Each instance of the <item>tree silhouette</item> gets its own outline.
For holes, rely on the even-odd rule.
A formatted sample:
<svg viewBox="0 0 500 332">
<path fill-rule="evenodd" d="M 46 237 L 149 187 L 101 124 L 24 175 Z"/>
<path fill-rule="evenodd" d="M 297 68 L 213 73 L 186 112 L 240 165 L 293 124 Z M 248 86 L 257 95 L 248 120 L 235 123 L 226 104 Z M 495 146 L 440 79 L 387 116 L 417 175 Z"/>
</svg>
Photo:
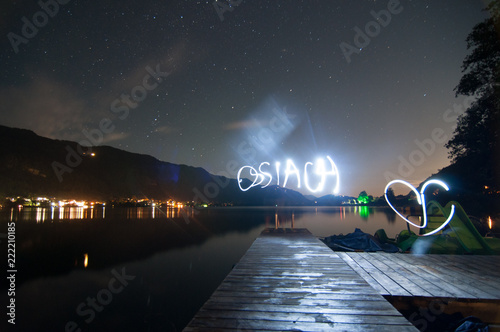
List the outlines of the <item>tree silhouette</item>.
<svg viewBox="0 0 500 332">
<path fill-rule="evenodd" d="M 478 185 L 498 188 L 498 174 L 494 174 L 500 169 L 500 69 L 500 41 L 498 31 L 500 31 L 500 0 L 495 0 L 486 8 L 491 12 L 491 17 L 476 25 L 466 39 L 468 49 L 472 51 L 464 60 L 462 66 L 463 75 L 455 90 L 457 95 L 464 95 L 476 98 L 464 114 L 459 116 L 457 126 L 451 139 L 447 142 L 446 146 L 449 150 L 449 156 L 455 163 L 460 162 L 477 171 L 477 177 Z"/>
<path fill-rule="evenodd" d="M 391 188 L 390 187 L 387 191 L 387 198 L 390 200 L 395 198 L 394 190 Z"/>
<path fill-rule="evenodd" d="M 362 191 L 359 195 L 357 201 L 362 204 L 366 204 L 370 202 L 370 199 L 366 192 L 367 191 Z"/>
</svg>

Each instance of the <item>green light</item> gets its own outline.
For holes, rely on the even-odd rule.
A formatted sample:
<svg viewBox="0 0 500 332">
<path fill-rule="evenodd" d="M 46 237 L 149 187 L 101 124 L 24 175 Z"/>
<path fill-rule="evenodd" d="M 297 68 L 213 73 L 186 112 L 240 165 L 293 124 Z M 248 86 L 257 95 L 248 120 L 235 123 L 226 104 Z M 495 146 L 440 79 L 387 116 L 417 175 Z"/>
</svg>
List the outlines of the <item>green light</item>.
<svg viewBox="0 0 500 332">
<path fill-rule="evenodd" d="M 366 192 L 367 191 L 363 191 L 359 194 L 358 199 L 357 199 L 360 204 L 366 204 L 370 203 L 370 199 Z"/>
<path fill-rule="evenodd" d="M 370 213 L 369 210 L 368 206 L 360 206 L 360 217 L 364 219 L 367 219 Z"/>
</svg>

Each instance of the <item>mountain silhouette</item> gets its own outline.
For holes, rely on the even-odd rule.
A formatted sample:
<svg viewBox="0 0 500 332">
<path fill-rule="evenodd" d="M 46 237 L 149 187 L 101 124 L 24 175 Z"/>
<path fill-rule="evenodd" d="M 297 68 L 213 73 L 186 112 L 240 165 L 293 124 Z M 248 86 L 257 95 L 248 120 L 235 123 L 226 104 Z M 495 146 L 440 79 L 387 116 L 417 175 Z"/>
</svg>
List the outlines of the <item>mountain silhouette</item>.
<svg viewBox="0 0 500 332">
<path fill-rule="evenodd" d="M 165 162 L 148 155 L 133 153 L 107 146 L 83 147 L 76 142 L 50 139 L 40 136 L 29 130 L 0 126 L 0 195 L 9 196 L 39 196 L 101 200 L 132 198 L 204 202 L 217 204 L 230 203 L 237 205 L 310 205 L 312 202 L 296 191 L 276 186 L 269 186 L 265 188 L 254 187 L 244 193 L 240 190 L 236 180 L 211 174 L 202 168 Z M 251 182 L 245 178 L 243 185 L 249 186 Z"/>
</svg>

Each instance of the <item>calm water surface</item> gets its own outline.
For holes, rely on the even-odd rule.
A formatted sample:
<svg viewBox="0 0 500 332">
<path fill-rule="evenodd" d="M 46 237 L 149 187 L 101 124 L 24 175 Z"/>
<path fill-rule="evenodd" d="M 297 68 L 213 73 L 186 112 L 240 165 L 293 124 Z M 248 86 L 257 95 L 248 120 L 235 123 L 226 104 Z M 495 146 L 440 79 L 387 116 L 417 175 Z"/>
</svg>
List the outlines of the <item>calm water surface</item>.
<svg viewBox="0 0 500 332">
<path fill-rule="evenodd" d="M 356 227 L 371 234 L 382 227 L 392 237 L 407 226 L 391 209 L 362 207 L 280 208 L 209 208 L 201 210 L 188 209 L 181 213 L 178 209 L 138 208 L 73 208 L 55 209 L 29 208 L 1 211 L 0 233 L 7 234 L 7 222 L 16 221 L 16 331 L 72 331 L 71 327 L 85 331 L 179 331 L 183 328 L 229 272 L 265 227 L 285 227 L 306 228 L 319 237 L 352 232 Z M 1 305 L 7 305 L 7 285 L 2 283 Z M 6 330 L 7 319 L 2 318 L 0 330 Z M 5 241 L 1 238 L 2 251 L 7 252 Z M 3 271 L 7 270 L 5 259 L 2 263 Z"/>
</svg>

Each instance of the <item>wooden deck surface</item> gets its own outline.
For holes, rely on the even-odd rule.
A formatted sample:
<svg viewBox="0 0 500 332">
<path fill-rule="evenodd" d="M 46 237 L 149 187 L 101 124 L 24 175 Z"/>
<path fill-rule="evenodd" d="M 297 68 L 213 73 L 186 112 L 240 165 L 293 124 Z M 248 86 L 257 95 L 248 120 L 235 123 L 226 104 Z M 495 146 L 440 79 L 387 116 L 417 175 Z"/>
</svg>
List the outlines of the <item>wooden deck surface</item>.
<svg viewBox="0 0 500 332">
<path fill-rule="evenodd" d="M 194 317 L 184 331 L 219 331 L 223 330 L 244 331 L 411 331 L 418 331 L 404 317 L 340 257 L 305 229 L 267 229 L 255 241 L 240 261 Z"/>
<path fill-rule="evenodd" d="M 336 252 L 340 257 L 382 295 L 401 296 L 415 296 L 483 300 L 500 300 L 500 256 L 490 255 L 485 256 L 479 255 L 417 255 L 405 254 Z"/>
</svg>

